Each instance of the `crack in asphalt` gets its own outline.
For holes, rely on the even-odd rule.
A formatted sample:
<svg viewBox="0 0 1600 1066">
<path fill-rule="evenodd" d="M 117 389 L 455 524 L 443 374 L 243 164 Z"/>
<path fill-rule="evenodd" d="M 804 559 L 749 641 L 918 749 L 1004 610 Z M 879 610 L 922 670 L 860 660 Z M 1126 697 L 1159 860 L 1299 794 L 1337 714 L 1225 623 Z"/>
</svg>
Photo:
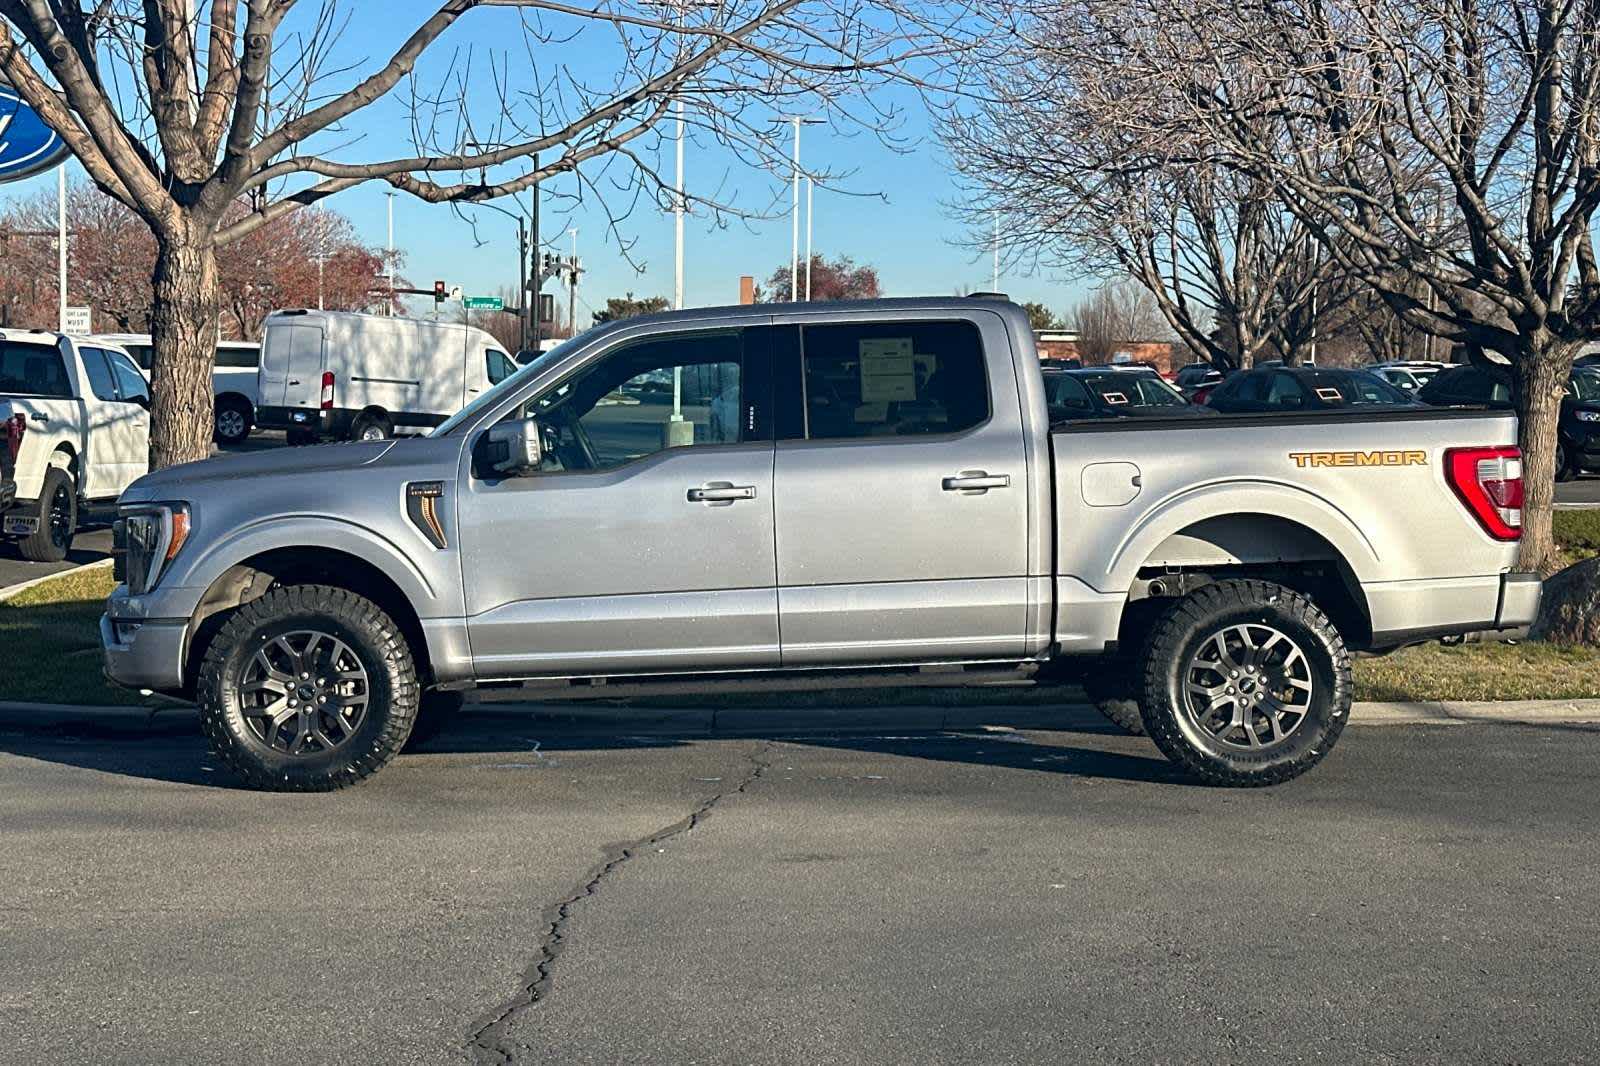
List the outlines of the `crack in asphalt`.
<svg viewBox="0 0 1600 1066">
<path fill-rule="evenodd" d="M 590 870 L 570 896 L 546 908 L 542 915 L 546 926 L 535 960 L 522 972 L 522 986 L 517 993 L 476 1024 L 467 1043 L 474 1063 L 483 1065 L 514 1063 L 516 1050 L 506 1038 L 509 1025 L 520 1015 L 548 998 L 554 964 L 566 948 L 567 938 L 566 926 L 578 904 L 591 897 L 613 873 L 646 850 L 690 831 L 699 825 L 725 797 L 743 793 L 766 773 L 771 764 L 768 756 L 777 741 L 769 741 L 750 758 L 751 768 L 736 786 L 719 791 L 695 806 L 686 817 L 633 842 L 603 848 L 604 859 Z"/>
</svg>

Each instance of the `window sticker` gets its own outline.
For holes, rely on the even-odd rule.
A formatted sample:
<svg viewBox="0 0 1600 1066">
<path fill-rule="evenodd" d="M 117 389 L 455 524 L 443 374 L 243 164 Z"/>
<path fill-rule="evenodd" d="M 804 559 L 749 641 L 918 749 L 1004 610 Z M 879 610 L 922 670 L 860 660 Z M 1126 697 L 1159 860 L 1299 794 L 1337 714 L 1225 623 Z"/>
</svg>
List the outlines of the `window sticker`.
<svg viewBox="0 0 1600 1066">
<path fill-rule="evenodd" d="M 861 380 L 860 400 L 865 404 L 914 401 L 917 395 L 913 345 L 912 338 L 865 338 L 860 340 L 858 346 Z"/>
<path fill-rule="evenodd" d="M 1342 403 L 1344 398 L 1337 388 L 1329 387 L 1318 387 L 1316 390 L 1318 397 L 1325 402 L 1332 403 Z"/>
<path fill-rule="evenodd" d="M 1123 392 L 1116 392 L 1115 391 L 1102 393 L 1102 398 L 1108 405 L 1124 405 L 1130 402 L 1127 397 Z"/>
</svg>

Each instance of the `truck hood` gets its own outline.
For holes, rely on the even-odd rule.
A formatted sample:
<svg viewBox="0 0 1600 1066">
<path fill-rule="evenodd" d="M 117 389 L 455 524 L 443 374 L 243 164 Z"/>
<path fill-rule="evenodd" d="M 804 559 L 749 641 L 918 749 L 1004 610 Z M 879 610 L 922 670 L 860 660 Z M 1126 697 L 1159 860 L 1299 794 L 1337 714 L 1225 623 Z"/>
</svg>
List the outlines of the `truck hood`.
<svg viewBox="0 0 1600 1066">
<path fill-rule="evenodd" d="M 347 470 L 374 463 L 394 446 L 395 440 L 368 442 L 356 442 L 304 447 L 282 447 L 254 453 L 220 456 L 170 467 L 150 473 L 136 480 L 120 497 L 123 503 L 179 499 L 199 488 L 235 481 L 280 475 L 300 475 Z"/>
</svg>

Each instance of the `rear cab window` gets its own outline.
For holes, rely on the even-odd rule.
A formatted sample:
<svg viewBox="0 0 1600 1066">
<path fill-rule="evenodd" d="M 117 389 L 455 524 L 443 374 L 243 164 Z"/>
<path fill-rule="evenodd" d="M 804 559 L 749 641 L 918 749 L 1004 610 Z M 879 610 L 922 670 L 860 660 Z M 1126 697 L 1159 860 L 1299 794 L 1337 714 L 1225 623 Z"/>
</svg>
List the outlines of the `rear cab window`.
<svg viewBox="0 0 1600 1066">
<path fill-rule="evenodd" d="M 61 350 L 53 344 L 36 344 L 8 340 L 0 343 L 0 394 L 49 398 L 71 399 L 73 395 Z"/>
<path fill-rule="evenodd" d="M 907 322 L 807 325 L 800 327 L 802 418 L 799 435 L 811 441 L 961 433 L 989 420 L 991 407 L 982 340 L 978 326 L 966 321 Z"/>
</svg>

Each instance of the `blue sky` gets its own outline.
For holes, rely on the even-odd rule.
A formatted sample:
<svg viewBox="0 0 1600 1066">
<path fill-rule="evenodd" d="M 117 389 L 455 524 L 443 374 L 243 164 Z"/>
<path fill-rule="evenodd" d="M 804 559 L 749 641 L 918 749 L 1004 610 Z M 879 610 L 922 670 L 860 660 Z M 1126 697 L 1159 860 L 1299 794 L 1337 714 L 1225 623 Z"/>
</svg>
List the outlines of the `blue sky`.
<svg viewBox="0 0 1600 1066">
<path fill-rule="evenodd" d="M 940 294 L 991 287 L 991 259 L 963 246 L 964 228 L 945 206 L 958 195 L 946 158 L 929 132 L 926 115 L 912 108 L 901 134 L 917 139 L 908 155 L 895 152 L 868 133 L 842 138 L 823 126 L 805 128 L 802 153 L 808 164 L 830 172 L 851 172 L 838 189 L 818 187 L 815 193 L 814 248 L 825 255 L 847 254 L 878 269 L 885 295 Z M 422 287 L 439 277 L 472 293 L 491 293 L 516 281 L 515 223 L 494 211 L 479 211 L 478 237 L 487 243 L 475 248 L 472 230 L 445 205 L 430 205 L 402 194 L 394 198 L 396 246 L 405 254 L 404 273 Z M 544 238 L 565 255 L 571 245 L 565 229 L 576 225 L 580 255 L 588 271 L 580 289 L 579 320 L 587 323 L 586 311 L 630 290 L 637 295 L 671 295 L 673 283 L 673 230 L 671 216 L 646 203 L 621 225 L 645 273 L 637 274 L 608 233 L 603 212 L 588 207 L 571 214 L 552 204 L 545 209 Z M 779 206 L 784 217 L 734 221 L 716 228 L 702 212 L 686 224 L 686 300 L 691 305 L 736 302 L 740 273 L 763 279 L 791 255 L 786 191 Z M 435 5 L 413 0 L 383 4 L 384 19 L 373 19 L 374 4 L 352 5 L 353 20 L 333 59 L 338 63 L 360 63 L 359 72 L 369 72 Z M 776 190 L 773 176 L 745 168 L 713 144 L 690 144 L 686 164 L 688 189 L 719 187 L 747 206 L 768 206 Z M 439 73 L 442 63 L 473 48 L 479 65 L 520 31 L 509 9 L 482 8 L 471 12 L 449 31 L 422 74 Z M 390 98 L 368 110 L 354 127 L 362 142 L 329 155 L 354 162 L 404 152 L 408 141 L 392 132 L 407 115 L 399 99 Z M 381 247 L 386 235 L 384 183 L 374 182 L 334 196 L 327 204 L 350 218 L 365 242 Z M 1001 288 L 1020 300 L 1041 300 L 1061 312 L 1081 296 L 1087 284 L 1041 273 L 1030 277 L 1002 268 Z M 49 175 L 14 184 L 0 195 L 24 195 L 54 185 Z M 567 47 L 560 58 L 581 72 L 590 50 Z M 513 81 L 526 59 L 519 42 L 511 56 Z M 606 58 L 597 48 L 587 60 L 597 71 Z M 572 188 L 571 177 L 555 178 L 554 186 Z M 329 87 L 350 85 L 349 74 Z"/>
</svg>

